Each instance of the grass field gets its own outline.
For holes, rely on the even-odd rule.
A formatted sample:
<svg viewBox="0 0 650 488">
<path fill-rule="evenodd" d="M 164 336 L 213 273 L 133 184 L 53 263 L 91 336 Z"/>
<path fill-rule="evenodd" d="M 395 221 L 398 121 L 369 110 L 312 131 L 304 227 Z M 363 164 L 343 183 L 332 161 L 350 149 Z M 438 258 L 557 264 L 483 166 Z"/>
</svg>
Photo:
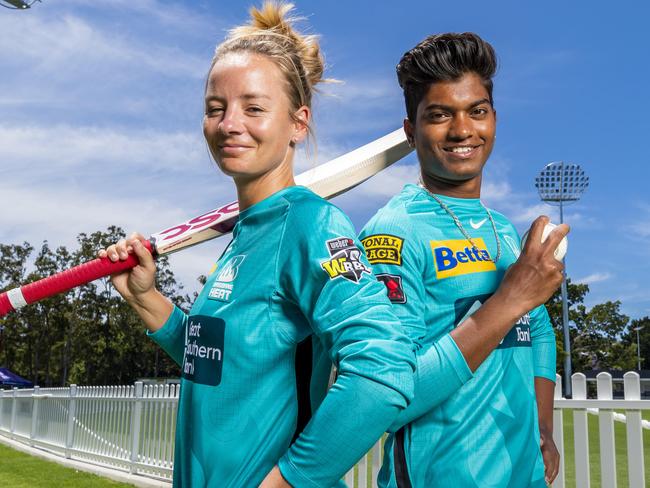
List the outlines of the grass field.
<svg viewBox="0 0 650 488">
<path fill-rule="evenodd" d="M 598 416 L 588 414 L 589 439 L 590 483 L 591 488 L 601 488 L 600 458 Z M 564 426 L 565 468 L 566 487 L 575 487 L 575 460 L 573 430 L 573 410 L 565 410 L 563 418 Z M 619 487 L 625 487 L 629 485 L 628 480 L 627 445 L 626 424 L 614 421 L 615 429 L 616 460 L 617 470 L 617 483 Z M 644 429 L 644 458 L 646 481 L 650 476 L 650 431 Z M 650 411 L 643 411 L 644 420 L 650 420 Z"/>
<path fill-rule="evenodd" d="M 48 488 L 52 487 L 61 488 L 100 488 L 109 487 L 113 488 L 134 486 L 128 484 L 120 483 L 95 475 L 82 472 L 14 450 L 0 443 L 0 486 L 16 488 Z"/>
</svg>

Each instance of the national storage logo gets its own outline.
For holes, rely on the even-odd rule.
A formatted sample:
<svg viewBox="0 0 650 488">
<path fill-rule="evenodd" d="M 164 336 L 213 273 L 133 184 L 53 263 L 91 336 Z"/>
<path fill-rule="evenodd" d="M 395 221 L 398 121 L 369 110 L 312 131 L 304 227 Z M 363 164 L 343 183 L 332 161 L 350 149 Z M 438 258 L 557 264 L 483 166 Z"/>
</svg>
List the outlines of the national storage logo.
<svg viewBox="0 0 650 488">
<path fill-rule="evenodd" d="M 468 241 L 464 239 L 457 240 L 435 241 L 430 241 L 436 272 L 437 279 L 442 279 L 465 274 L 492 271 L 496 271 L 496 266 L 491 260 L 484 242 L 482 238 L 472 238 L 478 249 L 473 249 Z"/>
<path fill-rule="evenodd" d="M 371 264 L 383 263 L 388 264 L 402 265 L 402 260 L 401 253 L 403 245 L 403 239 L 392 235 L 385 234 L 369 235 L 361 241 L 365 249 L 368 260 Z"/>
</svg>

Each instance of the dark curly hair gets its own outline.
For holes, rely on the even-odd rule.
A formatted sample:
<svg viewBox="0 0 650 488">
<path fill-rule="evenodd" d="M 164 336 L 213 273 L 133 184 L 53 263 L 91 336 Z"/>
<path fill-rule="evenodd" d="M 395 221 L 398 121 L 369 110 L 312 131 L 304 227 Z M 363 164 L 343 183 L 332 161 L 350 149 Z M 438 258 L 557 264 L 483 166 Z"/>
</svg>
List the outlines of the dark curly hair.
<svg viewBox="0 0 650 488">
<path fill-rule="evenodd" d="M 408 119 L 414 123 L 416 117 L 417 107 L 432 83 L 457 80 L 467 73 L 475 73 L 482 78 L 483 84 L 488 91 L 490 103 L 493 104 L 492 92 L 493 88 L 492 78 L 497 68 L 497 61 L 495 52 L 492 46 L 474 33 L 443 33 L 429 36 L 403 55 L 396 69 L 399 84 L 403 89 Z"/>
</svg>

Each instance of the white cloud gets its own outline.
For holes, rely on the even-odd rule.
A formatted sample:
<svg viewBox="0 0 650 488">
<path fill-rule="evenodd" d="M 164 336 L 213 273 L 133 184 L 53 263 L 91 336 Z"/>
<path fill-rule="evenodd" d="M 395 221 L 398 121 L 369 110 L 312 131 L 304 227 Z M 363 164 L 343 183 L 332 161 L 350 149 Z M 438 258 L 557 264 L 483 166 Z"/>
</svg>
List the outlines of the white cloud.
<svg viewBox="0 0 650 488">
<path fill-rule="evenodd" d="M 27 241 L 35 245 L 47 239 L 54 248 L 63 245 L 76 248 L 76 236 L 82 232 L 90 233 L 114 225 L 120 226 L 128 233 L 138 231 L 147 235 L 187 220 L 191 217 L 232 200 L 233 196 L 213 203 L 209 207 L 190 209 L 178 195 L 168 194 L 159 198 L 149 196 L 145 198 L 137 194 L 130 198 L 110 198 L 91 191 L 71 191 L 71 188 L 21 187 L 0 184 L 0 207 L 4 208 L 0 233 L 0 242 L 6 243 Z M 175 254 L 170 260 L 177 278 L 186 286 L 186 291 L 194 291 L 198 289 L 195 279 L 200 274 L 205 274 L 210 265 L 223 250 L 230 237 L 225 235 L 215 241 Z M 216 199 L 220 196 L 216 191 L 210 197 Z"/>
<path fill-rule="evenodd" d="M 95 78 L 99 75 L 122 75 L 121 70 L 130 67 L 138 67 L 131 75 L 140 74 L 141 70 L 170 75 L 195 78 L 204 76 L 208 61 L 195 55 L 174 47 L 169 47 L 123 34 L 117 35 L 103 31 L 99 26 L 74 15 L 67 14 L 55 19 L 35 16 L 25 17 L 13 22 L 8 17 L 0 18 L 0 28 L 6 38 L 15 40 L 10 51 L 4 51 L 3 64 L 29 66 L 32 71 L 42 76 L 54 77 L 56 79 L 69 79 L 78 77 Z"/>
<path fill-rule="evenodd" d="M 0 125 L 0 159 L 3 163 L 3 171 L 6 176 L 14 174 L 18 177 L 25 172 L 25 168 L 44 177 L 49 174 L 83 170 L 87 171 L 92 168 L 106 172 L 107 164 L 114 173 L 127 169 L 131 171 L 170 171 L 187 173 L 196 162 L 209 160 L 202 136 L 198 130 L 194 133 L 182 132 L 166 132 L 151 130 L 130 130 L 113 127 L 106 128 L 87 126 L 58 125 L 54 126 L 18 126 Z"/>
<path fill-rule="evenodd" d="M 592 285 L 592 284 L 601 282 L 606 281 L 613 277 L 612 273 L 606 272 L 597 272 L 576 280 L 576 283 Z"/>
<path fill-rule="evenodd" d="M 638 205 L 639 212 L 634 214 L 636 217 L 633 223 L 628 224 L 626 227 L 627 233 L 633 240 L 644 239 L 650 236 L 650 204 L 643 202 Z"/>
<path fill-rule="evenodd" d="M 167 27 L 174 27 L 176 33 L 180 30 L 190 33 L 200 30 L 212 30 L 220 23 L 219 19 L 210 18 L 203 12 L 191 11 L 184 7 L 182 3 L 176 2 L 164 2 L 156 0 L 57 0 L 57 7 L 64 6 L 74 7 L 74 9 L 87 8 L 109 12 L 119 11 L 123 15 L 127 13 L 131 16 L 135 14 L 145 18 L 150 18 Z"/>
</svg>

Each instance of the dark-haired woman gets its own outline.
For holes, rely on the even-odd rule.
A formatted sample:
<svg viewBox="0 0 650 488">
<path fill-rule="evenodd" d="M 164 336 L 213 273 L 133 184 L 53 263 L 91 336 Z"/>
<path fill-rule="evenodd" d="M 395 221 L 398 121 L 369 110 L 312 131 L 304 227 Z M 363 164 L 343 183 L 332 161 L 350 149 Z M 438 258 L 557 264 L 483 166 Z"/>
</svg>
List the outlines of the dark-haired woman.
<svg viewBox="0 0 650 488">
<path fill-rule="evenodd" d="M 483 168 L 494 146 L 496 123 L 491 84 L 497 61 L 491 46 L 474 34 L 441 34 L 427 38 L 404 55 L 397 68 L 399 81 L 404 91 L 407 115 L 403 125 L 409 142 L 416 149 L 421 171 L 420 185 L 407 185 L 367 225 L 360 236 L 379 279 L 387 285 L 388 295 L 405 330 L 419 347 L 415 399 L 400 415 L 387 444 L 379 486 L 404 487 L 544 487 L 556 477 L 559 458 L 552 437 L 552 413 L 555 372 L 555 336 L 543 304 L 561 283 L 563 265 L 554 258 L 554 250 L 569 228 L 559 226 L 542 245 L 540 236 L 548 218 L 540 217 L 533 224 L 523 252 L 514 226 L 502 215 L 485 207 L 480 200 Z M 385 259 L 386 253 L 375 252 L 383 247 L 393 247 L 393 259 Z"/>
<path fill-rule="evenodd" d="M 241 213 L 230 243 L 187 316 L 154 289 L 155 265 L 136 235 L 102 252 L 113 260 L 124 259 L 132 249 L 141 260 L 133 271 L 112 277 L 115 287 L 142 317 L 152 338 L 182 366 L 182 376 L 174 464 L 174 486 L 233 488 L 264 486 L 330 487 L 339 483 L 342 476 L 377 440 L 412 396 L 413 353 L 411 343 L 399 329 L 381 285 L 377 283 L 354 235 L 354 228 L 343 213 L 305 188 L 294 186 L 292 167 L 295 147 L 308 136 L 312 88 L 323 76 L 323 62 L 315 37 L 299 35 L 286 17 L 292 6 L 268 3 L 260 10 L 252 9 L 252 24 L 236 28 L 218 48 L 210 69 L 205 96 L 204 137 L 220 169 L 235 181 Z M 298 343 L 313 347 L 313 358 L 296 365 Z M 332 362 L 338 367 L 337 380 L 328 392 L 327 385 Z M 297 368 L 308 383 L 296 386 Z M 299 416 L 309 421 L 303 426 L 298 422 Z"/>
</svg>

